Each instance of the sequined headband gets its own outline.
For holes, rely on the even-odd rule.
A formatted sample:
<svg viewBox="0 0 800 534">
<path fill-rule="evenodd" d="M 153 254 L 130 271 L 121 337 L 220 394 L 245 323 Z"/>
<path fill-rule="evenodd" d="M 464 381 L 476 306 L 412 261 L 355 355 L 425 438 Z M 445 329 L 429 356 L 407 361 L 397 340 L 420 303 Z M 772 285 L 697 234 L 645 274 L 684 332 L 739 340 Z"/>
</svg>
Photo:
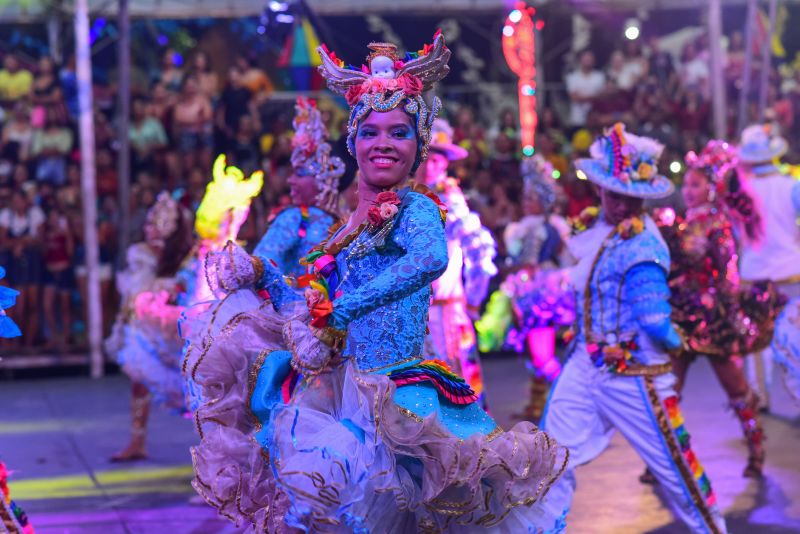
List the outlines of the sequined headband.
<svg viewBox="0 0 800 534">
<path fill-rule="evenodd" d="M 331 90 L 345 96 L 351 109 L 348 125 L 348 150 L 355 156 L 354 142 L 358 124 L 371 111 L 388 112 L 402 105 L 405 112 L 415 117 L 419 149 L 414 169 L 427 157 L 433 123 L 441 108 L 441 101 L 434 96 L 430 107 L 421 94 L 429 90 L 449 73 L 448 61 L 451 53 L 445 45 L 441 31 L 436 31 L 432 44 L 428 44 L 416 52 L 407 52 L 404 59 L 397 59 L 396 46 L 385 43 L 374 43 L 370 45 L 372 52 L 368 57 L 369 66 L 363 65 L 359 68 L 347 65 L 323 44 L 318 49 L 323 64 L 318 68 Z"/>
</svg>

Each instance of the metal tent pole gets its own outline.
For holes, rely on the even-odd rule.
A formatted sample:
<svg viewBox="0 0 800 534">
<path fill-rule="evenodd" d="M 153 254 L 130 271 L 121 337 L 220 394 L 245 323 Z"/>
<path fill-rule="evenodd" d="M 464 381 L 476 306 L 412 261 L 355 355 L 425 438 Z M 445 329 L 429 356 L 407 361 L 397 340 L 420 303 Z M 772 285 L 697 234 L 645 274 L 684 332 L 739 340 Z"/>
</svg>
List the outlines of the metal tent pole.
<svg viewBox="0 0 800 534">
<path fill-rule="evenodd" d="M 759 122 L 763 122 L 767 105 L 769 84 L 769 77 L 771 69 L 771 42 L 772 36 L 775 30 L 777 7 L 777 0 L 769 0 L 769 25 L 765 43 L 762 48 L 758 108 L 758 118 Z"/>
<path fill-rule="evenodd" d="M 749 118 L 748 113 L 748 104 L 752 72 L 753 38 L 754 34 L 753 29 L 757 12 L 757 0 L 748 0 L 745 27 L 745 57 L 743 70 L 741 91 L 739 97 L 739 105 L 737 125 L 737 134 L 741 132 L 747 124 Z"/>
<path fill-rule="evenodd" d="M 129 134 L 130 110 L 130 33 L 129 0 L 118 0 L 118 24 L 119 28 L 118 53 L 118 148 L 118 159 L 117 163 L 118 177 L 118 205 L 120 215 L 118 233 L 118 251 L 117 264 L 120 268 L 125 266 L 126 253 L 130 234 L 130 198 L 131 168 Z"/>
<path fill-rule="evenodd" d="M 711 89 L 712 99 L 713 129 L 715 137 L 723 140 L 727 135 L 726 119 L 727 108 L 726 103 L 726 95 L 722 62 L 722 33 L 721 29 L 722 19 L 721 0 L 709 0 L 708 26 L 710 46 Z"/>
<path fill-rule="evenodd" d="M 96 189 L 94 133 L 92 91 L 91 54 L 89 35 L 88 0 L 76 0 L 75 9 L 76 64 L 79 104 L 79 119 L 81 166 L 81 195 L 83 214 L 85 257 L 87 272 L 87 300 L 88 310 L 87 330 L 89 343 L 91 377 L 96 378 L 103 376 L 102 329 L 102 313 L 99 272 L 99 250 L 98 246 Z"/>
</svg>

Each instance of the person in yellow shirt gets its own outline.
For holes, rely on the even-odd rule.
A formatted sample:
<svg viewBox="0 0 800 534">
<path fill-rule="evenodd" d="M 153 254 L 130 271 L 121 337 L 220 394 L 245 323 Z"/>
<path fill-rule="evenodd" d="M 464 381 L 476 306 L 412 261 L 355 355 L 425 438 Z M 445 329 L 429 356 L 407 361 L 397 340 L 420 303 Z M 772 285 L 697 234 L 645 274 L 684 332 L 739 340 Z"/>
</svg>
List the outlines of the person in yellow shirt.
<svg viewBox="0 0 800 534">
<path fill-rule="evenodd" d="M 4 68 L 0 70 L 0 101 L 10 102 L 14 102 L 26 96 L 30 93 L 33 81 L 33 77 L 31 72 L 21 67 L 18 58 L 13 54 L 9 54 L 5 56 L 3 64 Z"/>
</svg>

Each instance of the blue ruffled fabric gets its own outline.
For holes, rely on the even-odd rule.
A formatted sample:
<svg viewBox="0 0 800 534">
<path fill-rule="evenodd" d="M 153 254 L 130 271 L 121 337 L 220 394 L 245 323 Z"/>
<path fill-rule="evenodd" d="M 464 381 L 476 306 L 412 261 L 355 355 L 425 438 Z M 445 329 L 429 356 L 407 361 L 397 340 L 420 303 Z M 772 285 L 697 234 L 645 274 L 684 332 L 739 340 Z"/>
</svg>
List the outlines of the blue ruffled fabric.
<svg viewBox="0 0 800 534">
<path fill-rule="evenodd" d="M 0 286 L 0 310 L 4 310 L 0 315 L 0 338 L 12 338 L 21 336 L 21 331 L 14 321 L 3 312 L 14 305 L 19 292 L 11 288 Z M 5 277 L 7 271 L 0 265 L 0 280 Z"/>
</svg>

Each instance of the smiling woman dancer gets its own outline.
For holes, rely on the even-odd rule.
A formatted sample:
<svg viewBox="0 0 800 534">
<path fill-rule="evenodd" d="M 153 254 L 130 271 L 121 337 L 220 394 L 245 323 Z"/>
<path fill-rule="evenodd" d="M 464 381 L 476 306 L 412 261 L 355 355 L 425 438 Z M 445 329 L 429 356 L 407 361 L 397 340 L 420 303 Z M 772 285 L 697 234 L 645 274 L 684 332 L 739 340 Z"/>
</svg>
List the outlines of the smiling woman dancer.
<svg viewBox="0 0 800 534">
<path fill-rule="evenodd" d="M 322 72 L 332 89 L 346 95 L 351 107 L 348 142 L 360 169 L 358 207 L 305 261 L 315 278 L 305 296 L 310 311 L 288 318 L 283 327 L 290 350 L 265 350 L 252 368 L 250 387 L 216 389 L 217 379 L 203 374 L 214 365 L 201 360 L 197 372 L 213 417 L 200 416 L 202 442 L 193 451 L 197 490 L 226 517 L 272 532 L 527 532 L 560 531 L 564 525 L 562 510 L 546 516 L 542 500 L 567 463 L 566 451 L 530 423 L 521 423 L 506 433 L 479 407 L 471 387 L 441 362 L 421 359 L 432 281 L 446 269 L 447 257 L 443 215 L 436 198 L 426 187 L 411 185 L 410 176 L 427 156 L 431 125 L 441 104 L 435 99 L 430 107 L 421 94 L 446 75 L 449 52 L 438 33 L 433 44 L 401 61 L 393 44 L 371 44 L 370 70 L 349 70 L 324 47 Z M 221 286 L 233 290 L 276 278 L 273 265 L 232 246 L 211 267 Z M 220 329 L 233 336 L 240 324 L 236 318 Z"/>
</svg>

